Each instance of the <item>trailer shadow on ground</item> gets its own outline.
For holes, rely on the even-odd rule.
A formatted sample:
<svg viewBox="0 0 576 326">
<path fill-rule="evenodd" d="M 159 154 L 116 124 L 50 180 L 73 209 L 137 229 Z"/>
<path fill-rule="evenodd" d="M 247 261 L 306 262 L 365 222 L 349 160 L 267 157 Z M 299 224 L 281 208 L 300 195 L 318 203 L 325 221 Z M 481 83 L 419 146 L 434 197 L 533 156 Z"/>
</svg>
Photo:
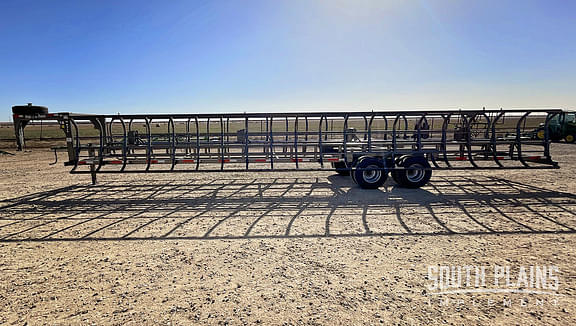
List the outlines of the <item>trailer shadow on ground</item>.
<svg viewBox="0 0 576 326">
<path fill-rule="evenodd" d="M 366 190 L 358 188 L 347 178 L 336 176 L 312 178 L 238 178 L 214 180 L 208 183 L 197 181 L 192 182 L 147 180 L 128 182 L 112 181 L 94 185 L 76 185 L 33 194 L 0 202 L 0 242 L 35 241 L 124 240 L 147 240 L 188 239 L 192 240 L 337 237 L 387 237 L 410 236 L 576 233 L 576 195 L 551 190 L 496 177 L 435 177 L 430 184 L 421 189 L 405 189 L 397 187 L 391 181 L 379 190 Z"/>
</svg>

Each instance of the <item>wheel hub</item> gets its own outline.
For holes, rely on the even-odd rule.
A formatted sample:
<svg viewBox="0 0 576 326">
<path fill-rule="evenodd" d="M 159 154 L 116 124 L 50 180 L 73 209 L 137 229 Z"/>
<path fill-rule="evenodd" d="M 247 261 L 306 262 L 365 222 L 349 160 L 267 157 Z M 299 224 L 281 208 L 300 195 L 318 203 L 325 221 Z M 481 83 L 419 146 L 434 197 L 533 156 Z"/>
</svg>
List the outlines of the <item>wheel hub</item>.
<svg viewBox="0 0 576 326">
<path fill-rule="evenodd" d="M 424 167 L 420 164 L 414 164 L 407 168 L 406 175 L 407 179 L 411 182 L 416 183 L 420 181 L 424 178 L 425 174 L 425 172 Z"/>
<path fill-rule="evenodd" d="M 374 183 L 378 181 L 381 178 L 382 172 L 378 166 L 374 165 L 368 165 L 363 172 L 363 178 L 366 182 L 370 183 Z"/>
</svg>

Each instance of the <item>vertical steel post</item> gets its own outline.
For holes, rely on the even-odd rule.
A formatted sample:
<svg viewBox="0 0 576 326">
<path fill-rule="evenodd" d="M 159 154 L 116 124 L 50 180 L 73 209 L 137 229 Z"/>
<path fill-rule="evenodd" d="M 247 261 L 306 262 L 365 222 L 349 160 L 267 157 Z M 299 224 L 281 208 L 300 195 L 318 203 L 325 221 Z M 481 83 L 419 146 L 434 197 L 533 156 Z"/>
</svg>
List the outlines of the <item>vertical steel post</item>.
<svg viewBox="0 0 576 326">
<path fill-rule="evenodd" d="M 494 119 L 491 124 L 491 136 L 490 138 L 492 149 L 493 158 L 495 162 L 498 166 L 503 167 L 503 166 L 498 157 L 497 146 L 497 145 L 496 124 L 501 117 L 503 117 L 504 113 L 500 112 Z"/>
<path fill-rule="evenodd" d="M 270 149 L 269 153 L 270 161 L 270 166 L 273 171 L 274 167 L 274 156 L 273 133 L 273 118 L 272 114 L 269 118 L 269 121 L 270 125 L 268 130 L 269 134 L 269 143 Z"/>
<path fill-rule="evenodd" d="M 200 140 L 199 125 L 198 116 L 195 116 L 195 120 L 196 136 L 196 170 L 199 170 L 200 158 Z"/>
<path fill-rule="evenodd" d="M 298 116 L 297 114 L 295 118 L 294 129 L 294 159 L 296 167 L 297 170 L 299 168 L 298 157 Z"/>
<path fill-rule="evenodd" d="M 88 153 L 90 160 L 91 158 L 90 168 L 92 185 L 95 185 L 97 180 L 96 172 L 95 167 L 95 161 L 94 163 L 95 155 L 94 149 L 92 145 L 93 144 L 88 144 Z"/>
<path fill-rule="evenodd" d="M 324 168 L 323 155 L 322 133 L 322 129 L 323 125 L 322 124 L 324 119 L 326 119 L 326 117 L 325 115 L 321 115 L 319 123 L 318 133 L 319 142 L 318 147 L 319 145 L 319 159 L 321 167 L 322 168 Z"/>
<path fill-rule="evenodd" d="M 176 164 L 176 142 L 177 142 L 175 130 L 175 125 L 174 121 L 172 117 L 170 117 L 169 120 L 168 124 L 169 128 L 168 129 L 172 131 L 169 135 L 170 139 L 170 151 L 171 165 L 170 170 L 173 171 Z"/>
<path fill-rule="evenodd" d="M 220 117 L 220 131 L 221 129 L 220 138 L 220 161 L 221 165 L 220 169 L 223 170 L 224 168 L 224 163 L 225 159 L 224 154 L 225 149 L 224 146 L 224 124 L 223 119 L 224 118 Z"/>
<path fill-rule="evenodd" d="M 559 114 L 556 113 L 549 113 L 546 118 L 544 126 L 544 138 L 543 142 L 544 150 L 544 156 L 549 160 L 551 160 L 550 153 L 549 123 L 550 123 L 551 119 L 552 119 Z"/>
<path fill-rule="evenodd" d="M 516 143 L 518 154 L 518 158 L 521 163 L 522 164 L 527 167 L 529 167 L 529 166 L 522 156 L 522 151 L 521 134 L 521 130 L 520 125 L 524 123 L 524 127 L 525 125 L 526 119 L 530 113 L 531 112 L 526 112 L 518 121 L 516 127 Z"/>
<path fill-rule="evenodd" d="M 247 115 L 245 118 L 245 130 L 244 145 L 245 165 L 245 169 L 248 170 L 249 166 L 249 156 L 248 135 L 249 135 L 248 131 L 249 123 Z"/>
<path fill-rule="evenodd" d="M 71 117 L 69 121 L 71 126 L 75 127 L 74 128 L 75 133 L 74 134 L 75 138 L 71 138 L 71 142 L 74 149 L 74 157 L 75 157 L 74 161 L 74 165 L 72 169 L 73 172 L 77 169 L 80 157 L 81 146 L 79 136 L 79 132 L 78 127 L 75 121 L 74 121 Z M 70 132 L 70 133 L 72 137 L 72 133 Z"/>
<path fill-rule="evenodd" d="M 343 132 L 343 146 L 344 158 L 344 162 L 347 168 L 349 166 L 348 162 L 347 147 L 347 135 L 348 123 L 349 115 L 347 114 L 346 113 L 344 117 Z"/>
<path fill-rule="evenodd" d="M 151 127 L 152 119 L 148 119 L 148 117 L 145 118 L 147 133 L 147 140 L 146 161 L 146 166 L 145 171 L 147 171 L 150 169 L 152 157 L 152 144 Z"/>
</svg>

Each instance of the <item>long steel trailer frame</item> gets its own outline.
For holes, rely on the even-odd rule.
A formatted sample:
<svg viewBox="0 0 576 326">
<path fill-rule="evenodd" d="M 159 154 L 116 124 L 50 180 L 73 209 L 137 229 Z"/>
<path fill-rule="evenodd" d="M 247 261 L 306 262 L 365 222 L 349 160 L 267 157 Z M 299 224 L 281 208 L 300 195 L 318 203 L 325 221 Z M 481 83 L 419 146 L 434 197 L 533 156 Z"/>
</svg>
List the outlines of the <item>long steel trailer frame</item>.
<svg viewBox="0 0 576 326">
<path fill-rule="evenodd" d="M 351 174 L 354 181 L 364 188 L 375 188 L 383 184 L 389 172 L 399 184 L 413 188 L 420 187 L 428 181 L 433 170 L 444 169 L 462 170 L 471 169 L 515 169 L 558 168 L 558 164 L 551 159 L 548 126 L 551 119 L 563 111 L 542 109 L 518 110 L 481 110 L 418 111 L 257 113 L 203 114 L 155 114 L 117 115 L 80 114 L 66 112 L 37 114 L 14 114 L 14 126 L 19 150 L 24 146 L 24 128 L 30 120 L 57 120 L 66 136 L 68 159 L 65 165 L 72 166 L 71 173 L 91 174 L 94 184 L 98 173 L 153 173 L 176 172 L 334 170 L 341 174 Z M 98 131 L 97 143 L 81 143 L 84 123 L 89 123 Z M 544 130 L 544 135 L 536 135 L 536 130 Z"/>
</svg>

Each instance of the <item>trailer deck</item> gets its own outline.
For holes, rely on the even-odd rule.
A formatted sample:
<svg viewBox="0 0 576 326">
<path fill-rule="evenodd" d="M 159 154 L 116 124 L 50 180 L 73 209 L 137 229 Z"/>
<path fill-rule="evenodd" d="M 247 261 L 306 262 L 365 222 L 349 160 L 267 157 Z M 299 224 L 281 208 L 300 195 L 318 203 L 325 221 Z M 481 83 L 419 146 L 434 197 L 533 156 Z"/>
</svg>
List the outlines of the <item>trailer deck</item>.
<svg viewBox="0 0 576 326">
<path fill-rule="evenodd" d="M 119 115 L 81 114 L 67 112 L 49 113 L 45 110 L 32 110 L 28 114 L 24 105 L 14 111 L 14 125 L 19 149 L 24 148 L 24 128 L 30 120 L 57 120 L 66 136 L 68 160 L 64 163 L 71 167 L 71 173 L 90 173 L 94 184 L 98 173 L 159 173 L 174 172 L 334 170 L 342 175 L 352 175 L 353 180 L 363 188 L 376 188 L 384 183 L 389 173 L 400 185 L 416 188 L 428 181 L 433 170 L 444 169 L 458 170 L 475 169 L 535 169 L 558 168 L 558 164 L 550 157 L 550 138 L 547 127 L 551 119 L 563 112 L 562 110 L 534 109 L 528 110 L 481 110 L 345 112 L 251 113 L 212 114 L 153 114 Z M 82 134 L 85 130 L 78 125 L 89 123 L 98 133 L 95 143 L 84 143 Z M 544 135 L 537 135 L 537 130 L 545 130 Z"/>
</svg>

